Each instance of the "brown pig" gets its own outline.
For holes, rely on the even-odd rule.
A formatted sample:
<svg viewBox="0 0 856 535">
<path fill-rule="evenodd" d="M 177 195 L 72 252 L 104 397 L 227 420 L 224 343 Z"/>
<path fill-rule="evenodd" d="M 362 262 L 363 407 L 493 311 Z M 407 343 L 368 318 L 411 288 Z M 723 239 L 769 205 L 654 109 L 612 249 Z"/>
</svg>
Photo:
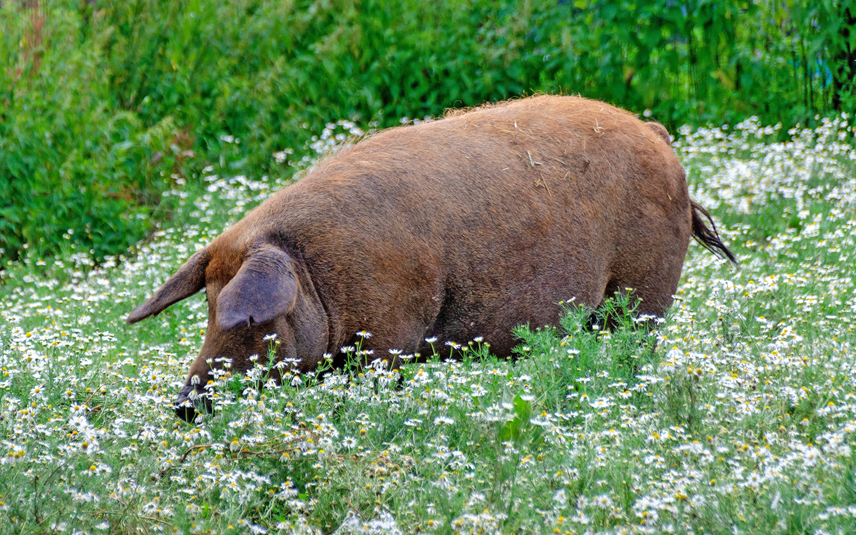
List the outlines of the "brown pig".
<svg viewBox="0 0 856 535">
<path fill-rule="evenodd" d="M 708 214 L 689 198 L 684 172 L 670 145 L 666 128 L 604 103 L 571 96 L 537 96 L 450 114 L 441 120 L 382 131 L 321 162 L 309 175 L 271 197 L 190 259 L 149 300 L 131 313 L 127 321 L 134 324 L 205 288 L 209 310 L 208 334 L 177 401 L 181 418 L 192 419 L 191 391 L 202 392 L 218 356 L 232 359 L 233 372 L 242 373 L 251 367 L 250 355 L 267 355 L 267 334 L 278 334 L 277 359 L 296 358 L 299 371 L 315 370 L 325 353 L 337 354 L 343 345 L 353 344 L 360 329 L 372 333 L 363 346 L 375 350 L 373 358 L 395 359 L 388 349 L 431 354 L 426 338 L 464 343 L 482 335 L 497 356 L 509 355 L 516 342 L 511 329 L 520 324 L 556 324 L 563 299 L 594 307 L 617 291 L 630 287 L 639 301 L 638 313 L 662 316 L 673 300 L 690 238 L 734 261 L 732 254 L 703 220 Z"/>
</svg>

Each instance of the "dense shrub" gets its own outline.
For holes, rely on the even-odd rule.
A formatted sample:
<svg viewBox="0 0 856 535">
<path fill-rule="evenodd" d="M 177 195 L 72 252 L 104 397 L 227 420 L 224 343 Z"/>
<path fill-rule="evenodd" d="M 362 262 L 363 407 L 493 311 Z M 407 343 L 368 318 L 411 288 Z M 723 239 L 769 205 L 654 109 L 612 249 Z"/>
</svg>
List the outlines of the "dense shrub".
<svg viewBox="0 0 856 535">
<path fill-rule="evenodd" d="M 276 163 L 271 153 L 291 146 L 298 161 L 310 131 L 329 120 L 354 118 L 388 127 L 404 116 L 435 115 L 448 107 L 467 106 L 536 91 L 579 93 L 642 112 L 646 109 L 673 129 L 680 124 L 733 121 L 755 114 L 768 123 L 811 121 L 816 113 L 854 109 L 853 73 L 856 69 L 852 27 L 854 11 L 845 0 L 811 2 L 673 1 L 451 0 L 442 2 L 361 0 L 297 0 L 289 1 L 135 0 L 125 3 L 100 0 L 0 1 L 0 216 L 0 250 L 12 257 L 26 244 L 42 253 L 56 252 L 62 233 L 101 256 L 120 249 L 141 237 L 153 221 L 170 214 L 160 195 L 176 177 L 194 178 L 207 164 L 224 173 L 289 174 L 292 162 Z"/>
</svg>

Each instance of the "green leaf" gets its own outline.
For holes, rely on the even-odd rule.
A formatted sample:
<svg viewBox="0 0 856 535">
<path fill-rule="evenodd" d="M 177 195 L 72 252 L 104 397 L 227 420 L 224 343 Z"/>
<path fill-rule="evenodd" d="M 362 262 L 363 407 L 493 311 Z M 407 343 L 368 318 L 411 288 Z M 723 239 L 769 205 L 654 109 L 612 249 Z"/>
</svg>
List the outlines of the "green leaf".
<svg viewBox="0 0 856 535">
<path fill-rule="evenodd" d="M 532 410 L 532 406 L 531 402 L 522 398 L 521 394 L 517 394 L 514 400 L 514 409 L 516 413 L 518 418 L 524 422 L 528 422 L 530 418 Z"/>
<path fill-rule="evenodd" d="M 504 442 L 510 440 L 519 441 L 522 435 L 524 429 L 528 427 L 532 409 L 531 402 L 523 399 L 518 393 L 513 400 L 513 408 L 516 416 L 511 420 L 505 423 L 500 430 L 499 437 L 500 442 Z"/>
</svg>

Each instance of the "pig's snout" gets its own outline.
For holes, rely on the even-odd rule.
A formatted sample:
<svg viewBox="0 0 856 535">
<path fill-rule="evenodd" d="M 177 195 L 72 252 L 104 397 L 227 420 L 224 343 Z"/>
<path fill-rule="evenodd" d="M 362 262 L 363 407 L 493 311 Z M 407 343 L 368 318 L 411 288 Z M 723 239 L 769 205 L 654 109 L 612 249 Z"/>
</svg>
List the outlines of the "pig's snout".
<svg viewBox="0 0 856 535">
<path fill-rule="evenodd" d="M 197 410 L 208 413 L 212 412 L 212 404 L 210 398 L 205 395 L 205 391 L 200 389 L 190 384 L 186 384 L 180 391 L 174 405 L 174 409 L 178 417 L 188 423 L 193 422 Z"/>
</svg>

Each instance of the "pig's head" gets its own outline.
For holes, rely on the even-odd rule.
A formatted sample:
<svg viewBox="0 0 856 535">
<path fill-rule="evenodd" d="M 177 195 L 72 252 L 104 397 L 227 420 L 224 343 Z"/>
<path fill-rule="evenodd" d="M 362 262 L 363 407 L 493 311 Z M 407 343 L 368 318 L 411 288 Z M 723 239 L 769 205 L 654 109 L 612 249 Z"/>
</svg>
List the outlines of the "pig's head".
<svg viewBox="0 0 856 535">
<path fill-rule="evenodd" d="M 231 374 L 242 374 L 254 366 L 251 356 L 257 355 L 261 362 L 266 362 L 271 343 L 267 335 L 276 334 L 276 361 L 288 358 L 300 359 L 297 365 L 303 371 L 315 368 L 327 347 L 328 325 L 324 309 L 306 271 L 285 252 L 271 244 L 250 248 L 243 254 L 230 253 L 212 245 L 196 253 L 145 303 L 134 310 L 127 319 L 131 325 L 157 313 L 205 288 L 209 307 L 208 327 L 202 349 L 190 369 L 184 386 L 179 393 L 175 406 L 176 414 L 186 421 L 193 421 L 196 406 L 211 407 L 202 395 L 215 374 L 212 370 L 221 369 L 226 359 L 231 362 Z"/>
</svg>

